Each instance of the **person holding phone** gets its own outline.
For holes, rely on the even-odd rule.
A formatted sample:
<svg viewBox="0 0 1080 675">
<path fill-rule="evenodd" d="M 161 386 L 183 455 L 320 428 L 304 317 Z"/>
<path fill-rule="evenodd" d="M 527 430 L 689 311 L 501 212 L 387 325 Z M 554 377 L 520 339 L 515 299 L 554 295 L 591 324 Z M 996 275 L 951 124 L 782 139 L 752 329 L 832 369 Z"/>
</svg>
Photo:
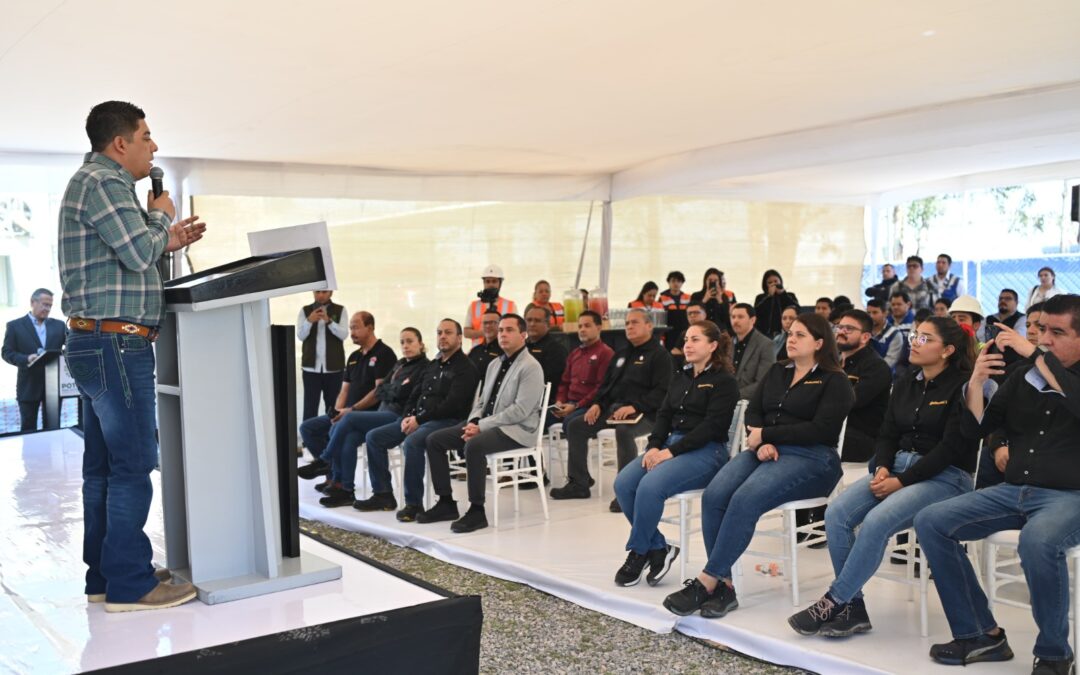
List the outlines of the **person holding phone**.
<svg viewBox="0 0 1080 675">
<path fill-rule="evenodd" d="M 331 412 L 341 386 L 345 364 L 344 341 L 349 336 L 348 319 L 349 315 L 344 307 L 331 301 L 333 290 L 318 290 L 313 292 L 314 302 L 301 308 L 297 318 L 296 329 L 297 339 L 302 343 L 301 356 L 303 391 L 303 421 L 317 416 L 320 397 L 323 402 L 326 415 Z"/>
<path fill-rule="evenodd" d="M 737 301 L 734 293 L 726 289 L 726 280 L 723 272 L 715 268 L 710 268 L 704 273 L 702 288 L 691 295 L 691 303 L 701 303 L 706 311 L 706 318 L 731 336 L 732 332 L 730 320 L 730 307 Z"/>
</svg>

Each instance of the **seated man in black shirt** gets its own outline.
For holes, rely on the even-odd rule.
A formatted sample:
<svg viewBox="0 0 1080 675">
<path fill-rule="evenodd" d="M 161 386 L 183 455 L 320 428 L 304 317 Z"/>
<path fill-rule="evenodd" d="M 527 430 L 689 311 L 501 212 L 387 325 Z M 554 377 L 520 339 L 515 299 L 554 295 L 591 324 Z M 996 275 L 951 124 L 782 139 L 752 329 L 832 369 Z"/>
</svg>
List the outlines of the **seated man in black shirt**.
<svg viewBox="0 0 1080 675">
<path fill-rule="evenodd" d="M 467 356 L 477 371 L 482 383 L 488 365 L 491 361 L 501 356 L 503 352 L 498 343 L 497 336 L 500 314 L 495 310 L 490 308 L 481 316 L 481 330 L 483 334 L 484 342 L 472 348 Z"/>
<path fill-rule="evenodd" d="M 843 368 L 854 389 L 855 403 L 848 416 L 841 459 L 845 462 L 867 462 L 874 454 L 876 436 L 882 424 L 888 404 L 892 379 L 891 370 L 874 348 L 870 345 L 873 328 L 872 320 L 866 312 L 856 309 L 849 309 L 842 313 L 835 327 L 837 344 Z"/>
<path fill-rule="evenodd" d="M 1039 630 L 1034 649 L 1036 660 L 1035 672 L 1070 673 L 1074 656 L 1069 644 L 1069 578 L 1065 551 L 1080 544 L 1080 453 L 1076 447 L 1080 432 L 1080 295 L 1058 295 L 1044 303 L 1039 349 L 1006 325 L 994 340 L 1000 350 L 1010 347 L 1029 363 L 1012 374 L 986 404 L 983 386 L 990 377 L 1004 372 L 1004 356 L 991 349 L 982 350 L 966 389 L 966 410 L 962 416 L 963 434 L 974 440 L 1001 428 L 1010 442 L 1004 483 L 950 499 L 924 509 L 914 520 L 922 551 L 929 562 L 954 640 L 931 647 L 930 657 L 943 664 L 958 665 L 981 661 L 1001 661 L 1013 658 L 1003 629 L 997 624 L 975 572 L 960 542 L 979 540 L 1001 530 L 1020 530 L 1018 553 L 1030 593 L 1034 618 Z"/>
</svg>

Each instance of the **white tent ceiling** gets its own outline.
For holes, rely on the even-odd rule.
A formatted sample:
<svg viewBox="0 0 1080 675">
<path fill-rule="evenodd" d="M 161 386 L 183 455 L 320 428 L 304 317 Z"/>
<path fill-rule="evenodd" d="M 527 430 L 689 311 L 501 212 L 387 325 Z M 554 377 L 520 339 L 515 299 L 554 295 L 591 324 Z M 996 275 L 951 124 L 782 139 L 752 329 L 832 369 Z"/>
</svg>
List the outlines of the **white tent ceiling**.
<svg viewBox="0 0 1080 675">
<path fill-rule="evenodd" d="M 0 0 L 0 151 L 72 153 L 86 148 L 80 126 L 90 105 L 107 98 L 130 99 L 145 108 L 162 156 L 289 165 L 320 165 L 315 173 L 364 169 L 427 175 L 504 174 L 595 179 L 611 175 L 615 197 L 662 192 L 846 200 L 958 176 L 1080 160 L 1080 1 L 1051 0 L 1029 5 L 1007 0 L 778 2 L 601 0 L 537 3 L 497 0 L 373 2 L 210 0 L 136 5 L 118 1 Z"/>
</svg>

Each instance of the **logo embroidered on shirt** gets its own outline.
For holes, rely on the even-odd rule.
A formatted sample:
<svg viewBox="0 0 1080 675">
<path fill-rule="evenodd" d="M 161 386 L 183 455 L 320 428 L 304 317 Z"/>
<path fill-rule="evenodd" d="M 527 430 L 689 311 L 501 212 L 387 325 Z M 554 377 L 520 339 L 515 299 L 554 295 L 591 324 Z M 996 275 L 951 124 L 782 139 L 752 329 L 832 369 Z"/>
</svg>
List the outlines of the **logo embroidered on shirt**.
<svg viewBox="0 0 1080 675">
<path fill-rule="evenodd" d="M 940 401 L 933 401 L 929 402 L 930 407 L 931 406 L 944 405 L 948 404 L 949 400 L 942 400 Z"/>
<path fill-rule="evenodd" d="M 625 357 L 621 357 L 617 360 L 616 364 L 616 368 L 621 367 L 624 365 L 625 361 Z"/>
<path fill-rule="evenodd" d="M 369 361 L 368 366 L 371 367 L 375 365 L 377 361 L 377 357 L 373 356 L 374 357 L 371 357 Z"/>
<path fill-rule="evenodd" d="M 808 380 L 803 382 L 803 384 L 808 385 L 821 384 L 824 382 L 821 380 Z"/>
<path fill-rule="evenodd" d="M 714 385 L 710 383 L 705 383 L 703 384 L 699 384 L 698 383 L 697 388 L 701 389 L 712 388 L 714 387 Z"/>
</svg>

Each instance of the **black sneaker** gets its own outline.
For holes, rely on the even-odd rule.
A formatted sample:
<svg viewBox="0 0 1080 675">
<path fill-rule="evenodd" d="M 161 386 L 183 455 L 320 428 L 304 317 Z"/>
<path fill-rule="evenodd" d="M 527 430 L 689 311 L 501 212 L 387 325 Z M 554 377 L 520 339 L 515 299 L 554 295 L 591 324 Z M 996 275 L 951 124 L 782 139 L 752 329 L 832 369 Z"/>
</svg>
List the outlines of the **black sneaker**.
<svg viewBox="0 0 1080 675">
<path fill-rule="evenodd" d="M 733 586 L 721 581 L 713 594 L 701 607 L 701 616 L 704 618 L 722 618 L 729 612 L 739 607 Z"/>
<path fill-rule="evenodd" d="M 822 625 L 818 631 L 818 635 L 828 637 L 848 637 L 858 633 L 865 633 L 871 631 L 872 627 L 865 606 L 865 601 L 861 598 L 855 598 L 841 608 L 836 614 L 833 619 Z"/>
<path fill-rule="evenodd" d="M 1075 675 L 1074 661 L 1072 659 L 1064 660 L 1049 660 L 1036 657 L 1033 663 L 1032 675 Z"/>
<path fill-rule="evenodd" d="M 310 480 L 325 475 L 329 474 L 330 469 L 330 465 L 321 459 L 317 459 L 312 462 L 297 469 L 297 474 L 301 479 Z"/>
<path fill-rule="evenodd" d="M 375 493 L 370 498 L 353 502 L 353 508 L 363 512 L 380 511 L 394 511 L 397 507 L 397 503 L 393 493 Z"/>
<path fill-rule="evenodd" d="M 679 547 L 672 545 L 668 545 L 663 548 L 652 550 L 647 553 L 647 557 L 649 566 L 649 571 L 646 577 L 646 582 L 651 586 L 656 586 L 669 571 L 673 562 L 678 556 L 680 551 Z"/>
<path fill-rule="evenodd" d="M 551 498 L 555 500 L 582 499 L 587 499 L 591 497 L 591 492 L 589 488 L 569 480 L 565 486 L 551 489 L 550 494 Z"/>
<path fill-rule="evenodd" d="M 422 512 L 417 515 L 416 520 L 419 523 L 431 523 L 445 521 L 455 521 L 460 517 L 456 503 L 451 497 L 440 497 L 439 501 L 430 509 Z"/>
<path fill-rule="evenodd" d="M 629 551 L 626 559 L 615 575 L 615 581 L 616 585 L 624 587 L 634 586 L 638 584 L 644 574 L 646 566 L 648 562 L 648 557 L 637 553 L 631 550 Z"/>
<path fill-rule="evenodd" d="M 315 490 L 321 493 L 325 493 L 327 489 L 328 489 L 334 486 L 334 482 L 330 480 L 325 481 L 321 482 L 314 485 Z"/>
<path fill-rule="evenodd" d="M 486 518 L 486 514 L 483 506 L 472 505 L 463 517 L 455 521 L 451 525 L 451 531 L 457 533 L 467 533 L 488 527 L 488 522 Z"/>
<path fill-rule="evenodd" d="M 622 510 L 617 498 L 614 498 L 609 505 L 609 511 L 613 513 L 622 513 Z"/>
<path fill-rule="evenodd" d="M 955 639 L 948 643 L 936 644 L 931 647 L 929 654 L 933 660 L 946 665 L 966 665 L 972 663 L 986 661 L 1004 661 L 1012 659 L 1014 655 L 1008 644 L 1004 629 L 996 636 L 992 636 L 985 634 L 973 638 Z"/>
<path fill-rule="evenodd" d="M 663 602 L 663 606 L 673 613 L 682 616 L 687 616 L 700 609 L 705 602 L 709 600 L 712 596 L 697 578 L 685 580 L 683 589 L 667 596 Z M 718 587 L 724 585 L 720 583 Z"/>
<path fill-rule="evenodd" d="M 396 513 L 396 519 L 400 522 L 414 522 L 423 511 L 421 506 L 413 504 L 406 504 L 403 508 Z"/>
<path fill-rule="evenodd" d="M 827 593 L 819 599 L 815 604 L 789 617 L 787 622 L 795 631 L 803 635 L 816 635 L 821 627 L 835 618 L 839 613 L 843 606 L 835 602 Z"/>
<path fill-rule="evenodd" d="M 332 508 L 353 505 L 355 498 L 354 490 L 347 490 L 337 487 L 332 487 L 323 492 L 325 496 L 319 499 L 319 503 L 325 507 Z"/>
</svg>

